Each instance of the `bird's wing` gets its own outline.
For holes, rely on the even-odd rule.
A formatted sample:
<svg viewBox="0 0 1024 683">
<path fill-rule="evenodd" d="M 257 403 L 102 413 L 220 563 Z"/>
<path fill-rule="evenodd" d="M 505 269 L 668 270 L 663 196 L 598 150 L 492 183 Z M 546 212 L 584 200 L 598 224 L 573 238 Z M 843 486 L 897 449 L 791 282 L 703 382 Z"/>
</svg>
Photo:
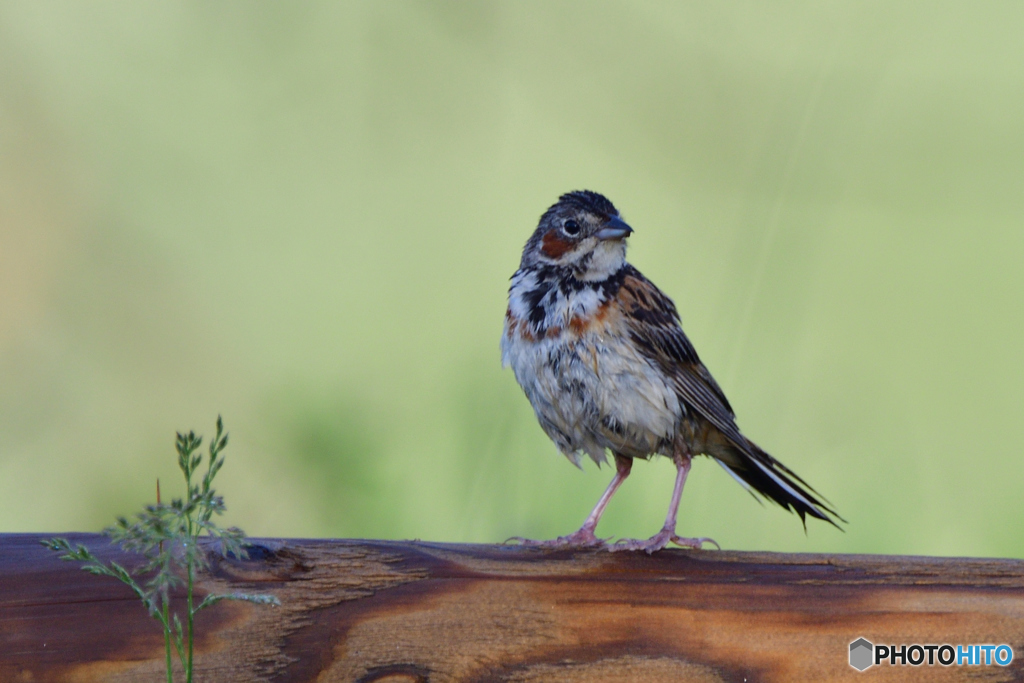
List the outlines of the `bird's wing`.
<svg viewBox="0 0 1024 683">
<path fill-rule="evenodd" d="M 733 410 L 720 387 L 700 360 L 695 350 L 681 328 L 679 316 L 672 300 L 633 267 L 629 265 L 618 294 L 632 339 L 652 363 L 666 372 L 671 378 L 679 397 L 717 428 L 743 452 L 749 449 L 747 440 L 741 435 L 735 422 Z"/>
<path fill-rule="evenodd" d="M 673 302 L 652 283 L 634 268 L 627 266 L 628 270 L 617 293 L 631 337 L 648 359 L 669 376 L 679 397 L 691 408 L 709 421 L 734 446 L 740 457 L 722 459 L 721 453 L 715 456 L 729 473 L 785 508 L 795 510 L 802 519 L 809 515 L 837 524 L 827 514 L 843 519 L 818 498 L 819 494 L 794 472 L 743 436 L 736 425 L 733 411 L 723 392 L 701 361 L 681 327 L 679 317 Z"/>
</svg>

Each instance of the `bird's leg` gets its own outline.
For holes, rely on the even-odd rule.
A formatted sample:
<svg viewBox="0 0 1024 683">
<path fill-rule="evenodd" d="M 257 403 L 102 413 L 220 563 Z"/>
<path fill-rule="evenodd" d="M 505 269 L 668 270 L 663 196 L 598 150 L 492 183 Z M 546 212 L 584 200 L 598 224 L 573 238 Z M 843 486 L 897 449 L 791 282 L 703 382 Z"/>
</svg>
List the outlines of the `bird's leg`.
<svg viewBox="0 0 1024 683">
<path fill-rule="evenodd" d="M 677 469 L 675 483 L 665 523 L 661 531 L 647 540 L 629 539 L 622 539 L 616 542 L 610 549 L 614 551 L 625 550 L 642 550 L 650 554 L 665 547 L 671 542 L 684 547 L 700 549 L 703 543 L 711 543 L 720 548 L 716 542 L 709 538 L 687 538 L 677 536 L 675 532 L 676 528 L 678 508 L 684 486 L 691 464 L 691 458 L 688 454 L 676 452 L 674 459 Z"/>
<path fill-rule="evenodd" d="M 578 536 L 595 540 L 600 540 L 595 537 L 596 528 L 611 498 L 630 473 L 633 459 L 615 455 L 616 473 L 597 503 L 579 530 L 567 538 Z"/>
<path fill-rule="evenodd" d="M 631 471 L 632 459 L 615 454 L 616 473 L 599 500 L 579 530 L 571 534 L 546 541 L 538 541 L 516 537 L 509 539 L 509 541 L 517 541 L 523 545 L 529 546 L 552 547 L 575 546 L 581 547 L 606 546 L 606 539 L 601 539 L 595 536 L 596 528 L 611 498 Z"/>
</svg>

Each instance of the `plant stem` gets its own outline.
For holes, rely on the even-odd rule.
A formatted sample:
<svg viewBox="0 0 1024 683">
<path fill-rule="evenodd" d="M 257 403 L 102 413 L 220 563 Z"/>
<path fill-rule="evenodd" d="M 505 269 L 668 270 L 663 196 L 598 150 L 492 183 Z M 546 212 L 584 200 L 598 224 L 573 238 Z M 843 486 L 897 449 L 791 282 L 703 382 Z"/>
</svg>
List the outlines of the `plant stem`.
<svg viewBox="0 0 1024 683">
<path fill-rule="evenodd" d="M 164 634 L 167 683 L 173 683 L 173 673 L 171 655 L 171 651 L 169 611 L 169 602 L 165 597 L 162 601 L 162 612 L 163 614 L 162 623 Z M 162 504 L 159 478 L 156 479 L 156 495 L 157 505 Z M 159 552 L 163 553 L 163 542 L 161 541 L 158 546 Z"/>
<path fill-rule="evenodd" d="M 195 554 L 198 550 L 196 543 L 196 535 L 193 522 L 193 512 L 190 504 L 186 507 L 187 525 L 187 543 L 185 555 L 187 574 L 187 617 L 188 639 L 188 662 L 186 672 L 186 683 L 192 683 L 193 671 L 194 623 L 193 589 Z M 191 479 L 191 467 L 186 473 L 186 489 L 191 503 L 192 494 Z"/>
<path fill-rule="evenodd" d="M 193 566 L 190 561 L 187 568 L 188 573 L 187 590 L 188 630 L 188 665 L 186 677 L 186 683 L 192 683 L 193 663 L 194 627 L 193 592 Z"/>
<path fill-rule="evenodd" d="M 171 649 L 169 613 L 169 605 L 167 600 L 165 599 L 162 606 L 163 616 L 162 623 L 163 627 L 165 644 L 166 666 L 167 683 L 173 683 L 173 673 L 171 655 Z"/>
</svg>

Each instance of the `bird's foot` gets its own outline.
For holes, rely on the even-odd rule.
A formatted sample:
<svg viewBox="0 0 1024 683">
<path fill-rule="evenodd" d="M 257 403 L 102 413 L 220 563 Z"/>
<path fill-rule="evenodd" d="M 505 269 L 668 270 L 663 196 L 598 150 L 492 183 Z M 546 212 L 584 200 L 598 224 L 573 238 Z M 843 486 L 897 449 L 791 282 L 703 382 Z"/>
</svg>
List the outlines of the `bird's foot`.
<svg viewBox="0 0 1024 683">
<path fill-rule="evenodd" d="M 641 550 L 651 554 L 666 547 L 671 543 L 684 547 L 695 549 L 700 549 L 704 543 L 710 543 L 720 550 L 719 544 L 712 539 L 704 537 L 700 538 L 689 538 L 677 536 L 673 530 L 663 528 L 659 533 L 646 540 L 634 539 L 620 539 L 608 547 L 610 551 L 636 551 Z"/>
<path fill-rule="evenodd" d="M 574 533 L 549 540 L 535 540 L 518 537 L 509 538 L 505 543 L 516 542 L 521 546 L 532 547 L 555 548 L 577 547 L 581 548 L 598 547 L 606 547 L 608 539 L 603 539 L 596 537 L 593 530 L 582 528 Z"/>
</svg>

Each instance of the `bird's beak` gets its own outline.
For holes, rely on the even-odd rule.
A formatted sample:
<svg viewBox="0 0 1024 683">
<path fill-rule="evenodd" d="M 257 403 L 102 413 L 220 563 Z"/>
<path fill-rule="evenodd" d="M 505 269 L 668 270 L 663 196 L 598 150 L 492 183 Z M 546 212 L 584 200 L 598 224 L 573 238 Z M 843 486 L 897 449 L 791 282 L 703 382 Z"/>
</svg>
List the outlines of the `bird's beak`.
<svg viewBox="0 0 1024 683">
<path fill-rule="evenodd" d="M 604 226 L 593 235 L 600 240 L 615 240 L 624 238 L 630 235 L 634 231 L 630 226 L 618 217 L 613 217 L 606 221 Z"/>
</svg>

